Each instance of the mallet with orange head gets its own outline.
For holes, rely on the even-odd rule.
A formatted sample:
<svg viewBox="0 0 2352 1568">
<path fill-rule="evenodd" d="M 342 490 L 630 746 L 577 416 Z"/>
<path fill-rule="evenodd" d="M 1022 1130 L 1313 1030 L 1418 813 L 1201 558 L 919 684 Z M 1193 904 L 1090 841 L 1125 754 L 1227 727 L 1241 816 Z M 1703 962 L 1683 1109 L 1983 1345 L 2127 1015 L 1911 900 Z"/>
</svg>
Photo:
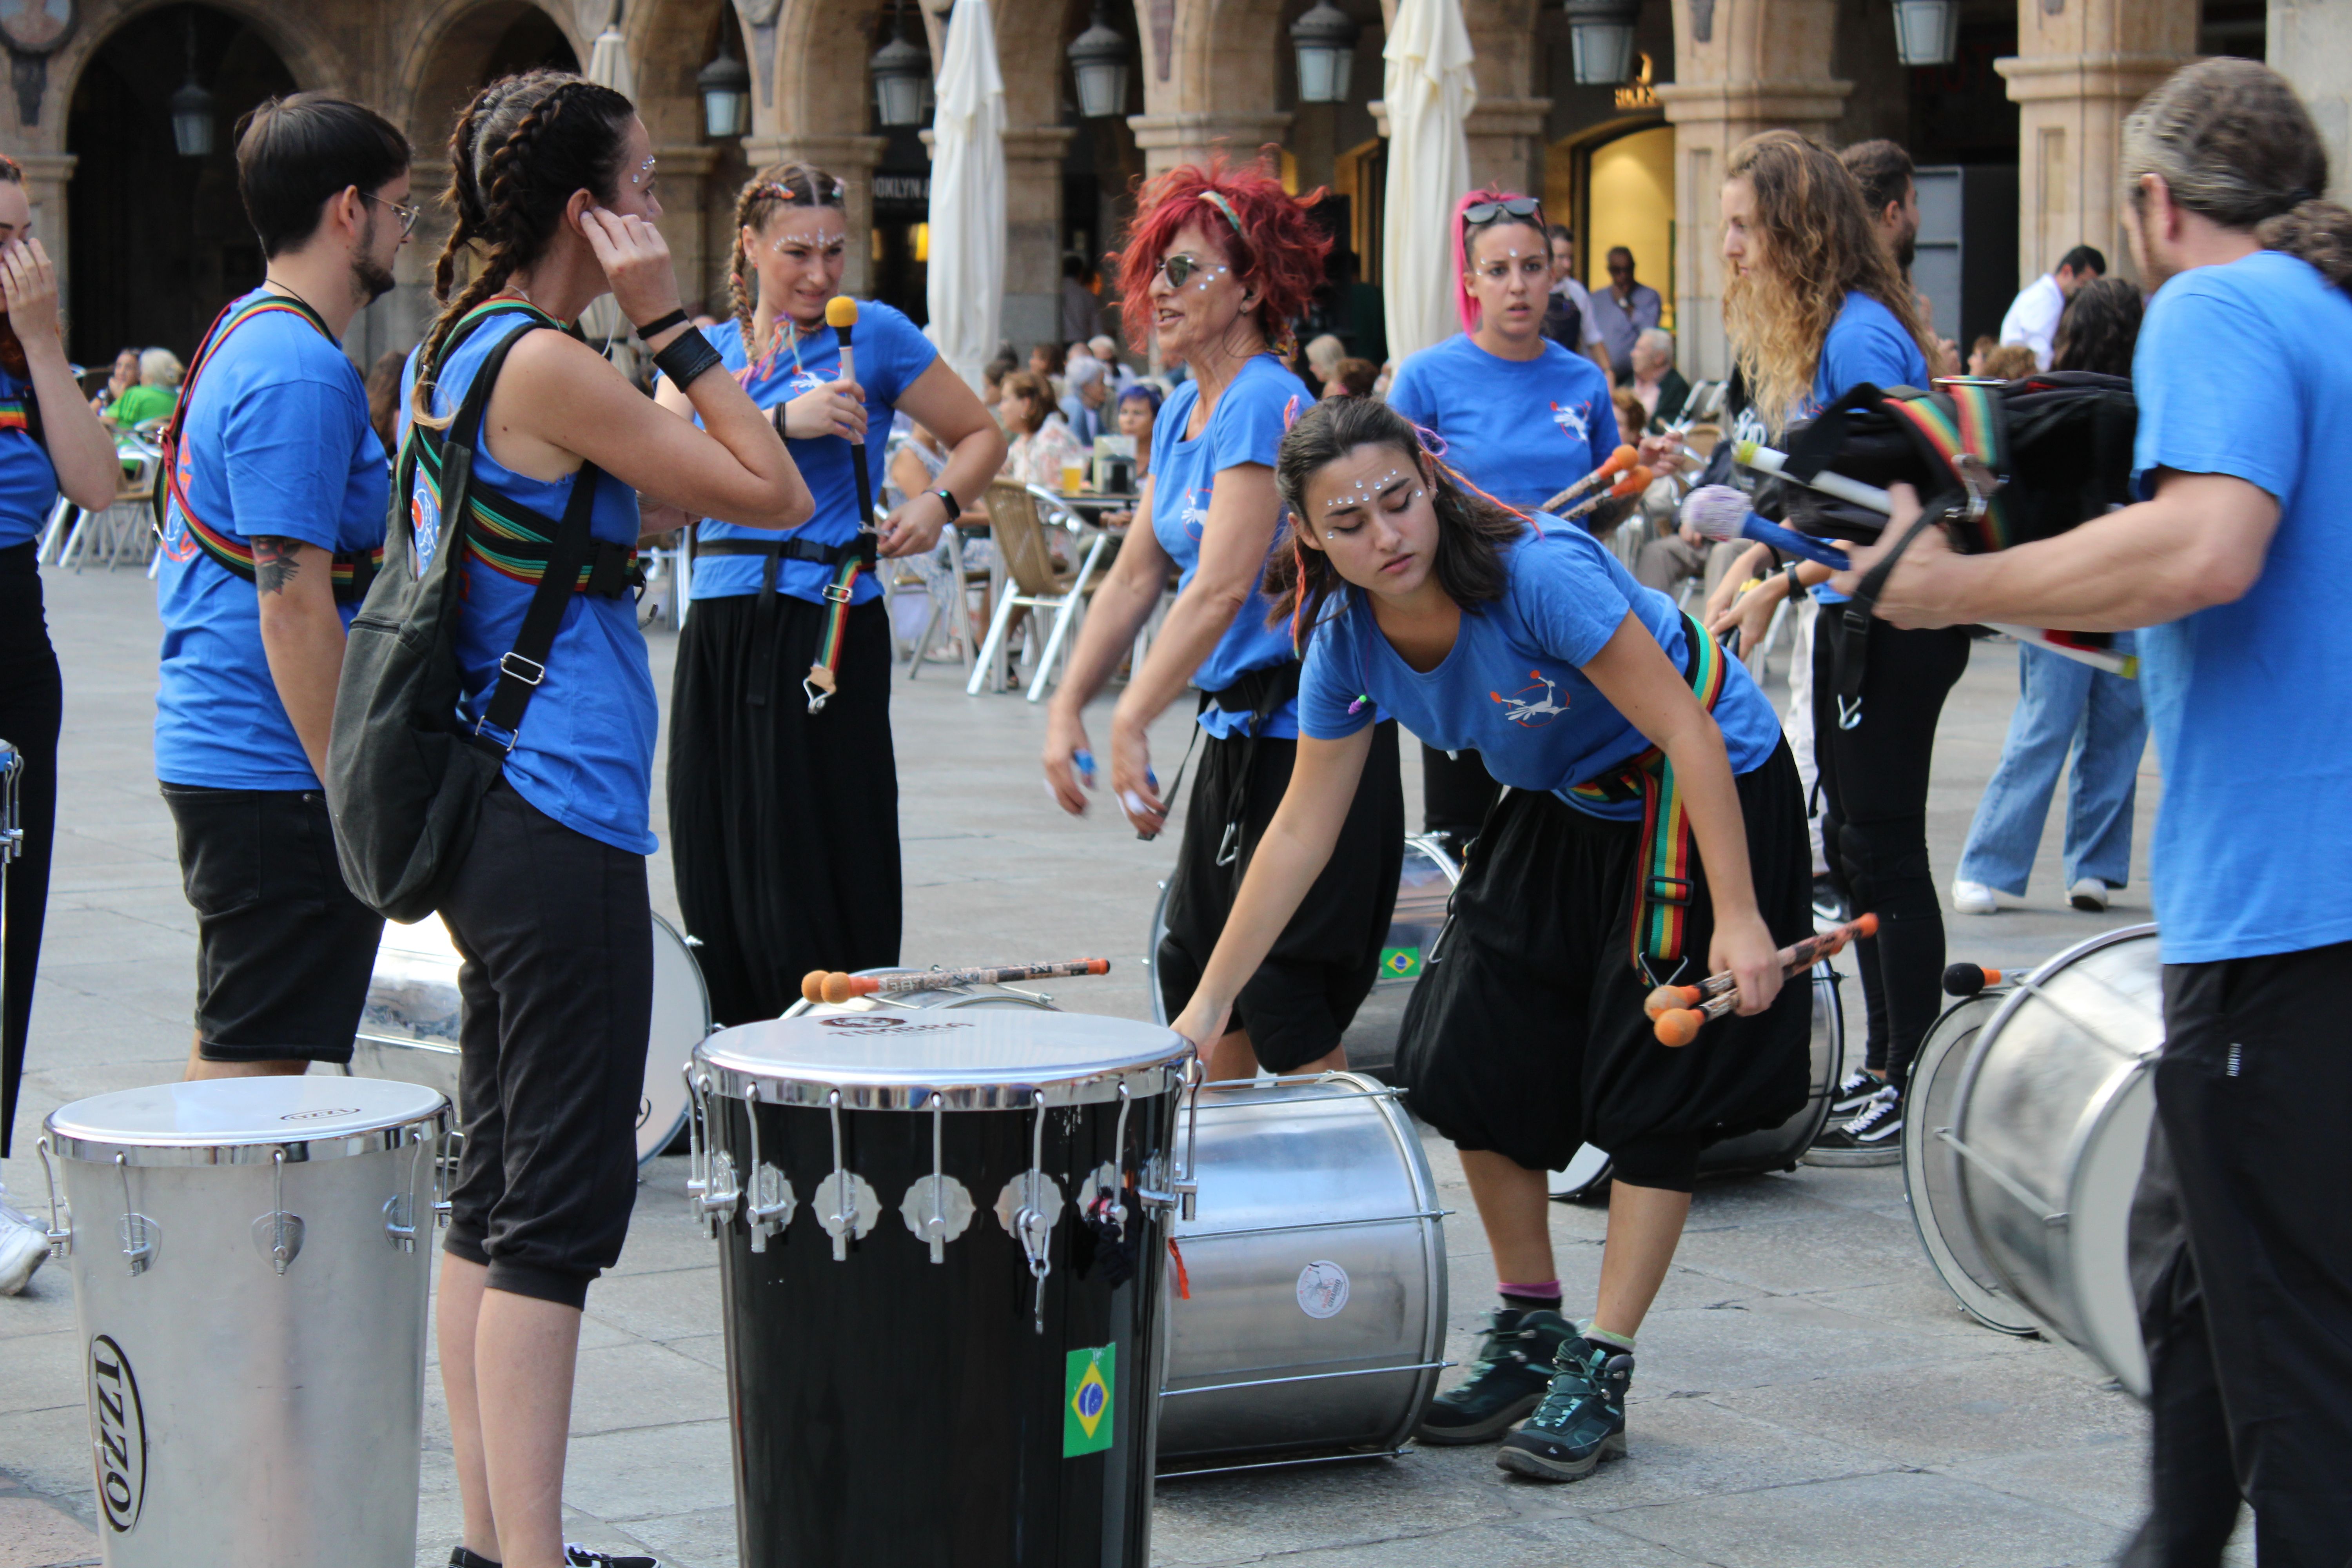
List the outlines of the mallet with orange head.
<svg viewBox="0 0 2352 1568">
<path fill-rule="evenodd" d="M 1738 1001 L 1734 977 L 1726 973 L 1709 976 L 1696 984 L 1656 987 L 1645 1000 L 1645 1011 L 1654 1021 L 1655 1037 L 1663 1044 L 1676 1047 L 1691 1043 L 1702 1025 L 1732 1010 Z M 1784 974 L 1795 975 L 1843 950 L 1853 941 L 1875 934 L 1878 922 L 1874 913 L 1864 913 L 1853 921 L 1783 948 L 1778 956 Z"/>
<path fill-rule="evenodd" d="M 1033 980 L 1107 973 L 1110 961 L 1096 958 L 1038 964 L 920 971 L 874 976 L 814 970 L 803 977 L 801 990 L 806 1002 L 839 1005 L 856 997 L 877 994 L 889 995 L 963 985 L 1006 984 Z"/>
</svg>

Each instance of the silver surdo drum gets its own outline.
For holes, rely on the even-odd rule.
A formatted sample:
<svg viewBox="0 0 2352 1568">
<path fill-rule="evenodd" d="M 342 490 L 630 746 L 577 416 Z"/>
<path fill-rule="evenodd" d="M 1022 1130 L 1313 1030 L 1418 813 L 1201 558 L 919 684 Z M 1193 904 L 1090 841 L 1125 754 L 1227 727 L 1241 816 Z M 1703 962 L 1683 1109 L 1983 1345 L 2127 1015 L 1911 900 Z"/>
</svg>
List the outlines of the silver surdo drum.
<svg viewBox="0 0 2352 1568">
<path fill-rule="evenodd" d="M 1435 837 L 1409 835 L 1405 842 L 1397 898 L 1374 983 L 1341 1039 L 1350 1070 L 1381 1079 L 1394 1064 L 1401 1027 L 1410 995 L 1422 973 L 1424 954 L 1434 947 L 1462 869 Z M 1167 929 L 1168 883 L 1162 883 L 1150 930 L 1147 959 L 1154 1021 L 1170 1021 L 1159 982 L 1158 954 Z"/>
<path fill-rule="evenodd" d="M 696 1049 L 690 1072 L 691 1201 L 718 1236 L 743 1568 L 1147 1568 L 1168 1214 L 1181 1200 L 1176 1103 L 1194 1061 L 1182 1037 L 1148 1024 L 1026 1008 L 880 1008 L 775 1020 L 719 1032 Z M 924 1449 L 920 1500 L 907 1496 L 910 1434 Z"/>
<path fill-rule="evenodd" d="M 1793 1170 L 1822 1131 L 1844 1067 L 1844 1023 L 1841 995 L 1843 974 L 1825 960 L 1810 971 L 1811 999 L 1810 1082 L 1806 1103 L 1782 1125 L 1708 1145 L 1698 1155 L 1699 1175 L 1748 1174 Z M 1588 1143 L 1580 1148 L 1564 1170 L 1550 1173 L 1549 1189 L 1553 1195 L 1581 1203 L 1605 1196 L 1612 1171 L 1607 1152 Z"/>
<path fill-rule="evenodd" d="M 1925 1036 L 1911 1069 L 1908 1111 L 1902 1152 L 1906 1199 L 1930 1264 L 1969 1315 L 2000 1332 L 2021 1335 L 2035 1333 L 2038 1324 L 2005 1290 L 1969 1232 L 1959 1197 L 1960 1160 L 1947 1139 L 1937 1134 L 1956 1127 L 1958 1089 L 1977 1040 L 2011 994 L 2011 987 L 1990 987 L 1947 1008 Z"/>
<path fill-rule="evenodd" d="M 1200 1194 L 1196 1215 L 1175 1222 L 1168 1370 L 1160 1418 L 1162 1474 L 1397 1452 L 1418 1423 L 1442 1369 L 1446 1311 L 1446 1257 L 1437 1187 L 1399 1092 L 1353 1072 L 1266 1083 L 1208 1086 L 1198 1094 L 1191 1134 Z"/>
<path fill-rule="evenodd" d="M 1958 1155 L 1958 1190 L 1969 1231 L 2003 1294 L 2038 1322 L 2100 1362 L 2126 1390 L 2145 1398 L 2149 1375 L 2127 1262 L 2128 1216 L 2144 1163 L 2155 1106 L 2152 1067 L 2163 1043 L 2160 956 L 2155 926 L 2106 932 L 2064 952 L 2023 979 L 1982 1028 L 1964 1069 L 1950 1122 L 1920 1124 Z"/>
<path fill-rule="evenodd" d="M 39 1152 L 56 1165 L 69 1218 L 51 1220 L 69 1259 L 90 1423 L 99 1533 L 108 1568 L 409 1568 L 415 1562 L 426 1300 L 446 1103 L 438 1091 L 410 1084 L 318 1076 L 176 1082 L 68 1103 L 47 1117 Z"/>
<path fill-rule="evenodd" d="M 460 955 L 438 915 L 409 925 L 386 922 L 355 1041 L 350 1075 L 418 1083 L 438 1089 L 457 1107 L 457 1125 L 464 1126 L 459 1085 Z M 683 1130 L 687 1104 L 682 1073 L 692 1047 L 710 1032 L 712 1022 L 706 984 L 687 942 L 657 913 L 653 917 L 655 968 L 652 1021 L 635 1140 L 640 1167 L 670 1148 Z"/>
</svg>

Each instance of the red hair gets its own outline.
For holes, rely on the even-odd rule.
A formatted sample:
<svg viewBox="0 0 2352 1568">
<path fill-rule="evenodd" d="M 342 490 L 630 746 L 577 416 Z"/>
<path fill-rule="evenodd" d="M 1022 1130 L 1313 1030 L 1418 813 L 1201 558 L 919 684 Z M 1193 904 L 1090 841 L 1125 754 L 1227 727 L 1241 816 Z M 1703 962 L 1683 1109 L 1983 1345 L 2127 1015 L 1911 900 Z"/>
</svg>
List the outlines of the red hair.
<svg viewBox="0 0 2352 1568">
<path fill-rule="evenodd" d="M 1292 196 L 1255 165 L 1235 170 L 1218 153 L 1205 169 L 1194 163 L 1176 167 L 1143 184 L 1136 211 L 1121 239 L 1118 276 L 1127 342 L 1139 347 L 1153 341 L 1150 289 L 1160 260 L 1186 224 L 1198 223 L 1220 242 L 1235 274 L 1257 290 L 1259 320 L 1270 346 L 1282 343 L 1324 279 L 1324 261 L 1333 243 L 1309 213 L 1327 193 L 1320 187 L 1302 197 Z"/>
<path fill-rule="evenodd" d="M 1465 333 L 1475 331 L 1483 313 L 1467 286 L 1466 276 L 1470 268 L 1469 242 L 1465 216 L 1469 206 L 1486 202 L 1497 203 L 1527 199 L 1520 193 L 1483 187 L 1469 192 L 1455 204 L 1451 223 L 1455 265 L 1455 292 L 1458 315 Z M 1523 219 L 1503 216 L 1482 227 L 1497 227 L 1515 224 L 1531 227 L 1549 244 L 1548 228 L 1539 208 L 1538 215 Z"/>
</svg>

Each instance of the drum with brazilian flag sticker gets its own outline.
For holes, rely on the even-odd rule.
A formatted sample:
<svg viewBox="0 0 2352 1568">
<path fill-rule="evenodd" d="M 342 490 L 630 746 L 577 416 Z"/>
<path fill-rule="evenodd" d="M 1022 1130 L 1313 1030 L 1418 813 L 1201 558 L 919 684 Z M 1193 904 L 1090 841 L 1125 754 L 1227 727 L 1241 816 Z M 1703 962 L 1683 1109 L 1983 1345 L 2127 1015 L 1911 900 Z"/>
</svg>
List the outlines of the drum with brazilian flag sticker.
<svg viewBox="0 0 2352 1568">
<path fill-rule="evenodd" d="M 1165 1028 L 1129 1021 L 1025 1008 L 908 1006 L 878 995 L 852 1005 L 720 1031 L 698 1047 L 688 1070 L 691 1206 L 719 1240 L 735 1464 L 740 1563 L 751 1568 L 1148 1568 L 1171 1217 L 1191 1183 L 1177 1102 L 1196 1076 L 1190 1044 Z M 920 1470 L 919 1500 L 907 1497 L 910 1465 Z"/>
</svg>

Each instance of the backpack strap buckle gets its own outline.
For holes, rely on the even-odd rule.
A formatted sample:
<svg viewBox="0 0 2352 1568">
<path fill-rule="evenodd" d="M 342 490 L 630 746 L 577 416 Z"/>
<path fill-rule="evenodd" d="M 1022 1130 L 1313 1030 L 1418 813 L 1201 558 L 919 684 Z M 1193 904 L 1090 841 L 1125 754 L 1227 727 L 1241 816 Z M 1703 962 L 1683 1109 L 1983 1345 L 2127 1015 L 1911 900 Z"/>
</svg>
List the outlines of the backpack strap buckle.
<svg viewBox="0 0 2352 1568">
<path fill-rule="evenodd" d="M 510 650 L 499 658 L 499 668 L 502 676 L 509 677 L 528 686 L 535 688 L 543 681 L 545 671 L 544 664 Z"/>
</svg>

